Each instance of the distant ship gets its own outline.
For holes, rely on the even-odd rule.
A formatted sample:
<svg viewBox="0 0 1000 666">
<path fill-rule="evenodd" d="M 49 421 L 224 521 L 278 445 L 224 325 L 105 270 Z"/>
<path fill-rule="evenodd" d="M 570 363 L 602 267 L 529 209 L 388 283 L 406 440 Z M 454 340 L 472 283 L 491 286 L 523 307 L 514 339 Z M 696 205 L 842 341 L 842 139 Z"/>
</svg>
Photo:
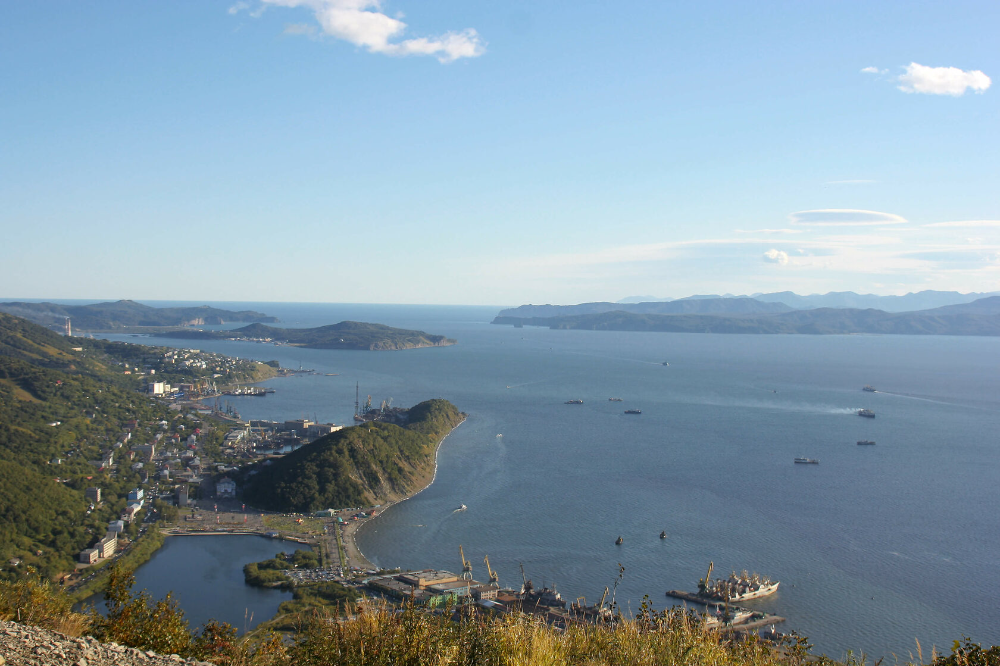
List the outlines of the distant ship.
<svg viewBox="0 0 1000 666">
<path fill-rule="evenodd" d="M 858 442 L 857 440 L 857 445 L 875 445 L 876 443 L 875 441 L 871 440 L 859 440 Z"/>
<path fill-rule="evenodd" d="M 612 397 L 608 399 L 611 402 L 623 402 L 623 399 L 619 397 Z"/>
<path fill-rule="evenodd" d="M 873 393 L 878 391 L 873 387 L 874 386 L 869 385 L 865 385 L 862 390 L 867 392 L 871 392 Z"/>
<path fill-rule="evenodd" d="M 461 504 L 458 508 L 453 511 L 455 512 L 459 512 L 464 511 L 468 508 L 467 507 L 465 504 Z"/>
<path fill-rule="evenodd" d="M 797 464 L 819 464 L 819 461 L 815 459 L 805 458 L 798 458 L 798 457 L 793 460 Z"/>
<path fill-rule="evenodd" d="M 641 410 L 637 409 L 629 409 L 624 411 L 625 414 L 641 414 Z"/>
<path fill-rule="evenodd" d="M 876 415 L 875 412 L 870 409 L 859 409 L 857 413 L 860 416 L 868 418 L 875 418 Z"/>
<path fill-rule="evenodd" d="M 572 400 L 568 400 L 563 404 L 582 404 L 585 402 L 581 399 L 570 399 Z"/>
<path fill-rule="evenodd" d="M 662 530 L 659 536 L 660 539 L 666 539 L 667 537 L 665 530 L 663 532 Z"/>
<path fill-rule="evenodd" d="M 621 545 L 623 542 L 623 537 L 620 536 L 616 539 L 615 544 L 617 545 Z"/>
<path fill-rule="evenodd" d="M 665 366 L 669 366 L 670 364 L 670 363 L 665 361 L 661 363 L 663 364 L 661 365 Z"/>
</svg>

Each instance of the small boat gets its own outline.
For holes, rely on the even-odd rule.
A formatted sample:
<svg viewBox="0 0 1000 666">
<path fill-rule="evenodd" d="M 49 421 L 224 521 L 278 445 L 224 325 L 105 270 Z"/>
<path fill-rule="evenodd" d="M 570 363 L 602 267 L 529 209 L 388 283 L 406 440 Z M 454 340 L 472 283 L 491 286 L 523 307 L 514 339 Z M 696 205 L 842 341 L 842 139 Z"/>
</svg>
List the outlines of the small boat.
<svg viewBox="0 0 1000 666">
<path fill-rule="evenodd" d="M 619 397 L 610 397 L 608 400 L 611 402 L 623 402 L 623 399 Z"/>
<path fill-rule="evenodd" d="M 503 435 L 498 433 L 495 438 L 499 440 L 503 438 Z"/>
<path fill-rule="evenodd" d="M 669 366 L 670 364 L 670 363 L 665 361 L 661 363 L 663 364 L 661 365 L 665 366 Z"/>
<path fill-rule="evenodd" d="M 873 440 L 859 440 L 858 442 L 857 440 L 857 445 L 874 445 L 877 443 Z"/>
<path fill-rule="evenodd" d="M 866 385 L 861 389 L 866 392 L 870 392 L 874 393 L 878 391 L 872 386 L 870 385 Z"/>
<path fill-rule="evenodd" d="M 570 399 L 572 400 L 568 400 L 563 404 L 582 404 L 585 402 L 581 399 Z"/>
<path fill-rule="evenodd" d="M 661 531 L 660 535 L 659 536 L 660 539 L 666 539 L 667 537 L 667 535 L 665 531 Z"/>
<path fill-rule="evenodd" d="M 464 511 L 468 508 L 467 507 L 465 504 L 461 504 L 458 508 L 453 511 L 455 512 L 459 512 Z"/>
<path fill-rule="evenodd" d="M 621 536 L 619 536 L 615 542 L 616 545 L 621 545 L 623 542 L 623 537 Z"/>
<path fill-rule="evenodd" d="M 875 418 L 876 416 L 875 412 L 870 409 L 865 408 L 863 409 L 859 409 L 856 413 L 860 416 L 868 418 Z"/>
<path fill-rule="evenodd" d="M 798 458 L 798 457 L 793 460 L 797 464 L 819 464 L 819 461 L 815 459 L 805 458 Z"/>
<path fill-rule="evenodd" d="M 637 409 L 630 409 L 623 412 L 626 414 L 641 414 L 641 410 Z"/>
</svg>

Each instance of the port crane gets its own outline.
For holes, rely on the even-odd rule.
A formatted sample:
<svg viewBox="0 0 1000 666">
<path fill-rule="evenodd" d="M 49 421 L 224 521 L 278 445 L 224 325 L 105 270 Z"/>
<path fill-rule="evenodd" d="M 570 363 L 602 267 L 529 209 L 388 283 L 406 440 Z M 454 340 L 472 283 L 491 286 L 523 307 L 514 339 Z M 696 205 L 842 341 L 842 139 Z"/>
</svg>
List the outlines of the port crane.
<svg viewBox="0 0 1000 666">
<path fill-rule="evenodd" d="M 471 562 L 465 559 L 463 547 L 460 544 L 460 555 L 462 560 L 463 566 L 461 578 L 467 580 L 472 580 L 472 567 Z"/>
<path fill-rule="evenodd" d="M 698 586 L 699 592 L 703 594 L 707 592 L 709 588 L 710 578 L 714 568 L 714 561 L 712 561 L 709 566 L 706 575 L 703 579 L 699 580 Z"/>
<path fill-rule="evenodd" d="M 498 577 L 497 572 L 493 571 L 490 566 L 488 555 L 483 558 L 488 571 L 489 577 L 489 581 L 492 586 L 499 588 Z"/>
</svg>

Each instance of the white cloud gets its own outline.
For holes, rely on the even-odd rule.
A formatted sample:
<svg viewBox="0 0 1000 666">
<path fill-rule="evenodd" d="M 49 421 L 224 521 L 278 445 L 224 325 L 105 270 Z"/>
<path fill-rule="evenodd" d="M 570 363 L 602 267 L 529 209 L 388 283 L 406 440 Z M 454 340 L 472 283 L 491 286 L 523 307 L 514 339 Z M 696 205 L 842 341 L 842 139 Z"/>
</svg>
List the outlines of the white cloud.
<svg viewBox="0 0 1000 666">
<path fill-rule="evenodd" d="M 786 265 L 789 260 L 788 254 L 786 252 L 773 248 L 765 252 L 762 258 L 765 262 L 778 264 L 781 265 Z"/>
<path fill-rule="evenodd" d="M 878 74 L 880 70 L 876 67 L 872 66 L 868 66 L 861 69 L 860 72 L 863 73 Z"/>
<path fill-rule="evenodd" d="M 873 211 L 853 209 L 819 209 L 792 213 L 789 217 L 790 221 L 793 225 L 808 226 L 875 226 L 891 224 L 905 224 L 907 220 L 895 214 Z"/>
<path fill-rule="evenodd" d="M 969 220 L 967 221 L 952 221 L 933 223 L 922 225 L 925 227 L 1000 227 L 1000 220 Z"/>
<path fill-rule="evenodd" d="M 243 1 L 239 1 L 234 4 L 228 8 L 228 14 L 235 15 L 241 11 L 249 8 L 249 4 Z"/>
<path fill-rule="evenodd" d="M 461 58 L 476 57 L 485 53 L 485 43 L 474 29 L 470 28 L 458 32 L 450 31 L 437 37 L 423 37 L 393 41 L 400 38 L 406 31 L 407 25 L 401 19 L 391 17 L 381 12 L 381 0 L 261 0 L 267 5 L 286 7 L 305 7 L 313 11 L 315 17 L 324 33 L 364 48 L 371 52 L 397 56 L 416 55 L 432 55 L 444 64 Z"/>
<path fill-rule="evenodd" d="M 992 79 L 980 70 L 965 71 L 954 67 L 928 67 L 914 62 L 906 67 L 906 72 L 898 77 L 900 84 L 898 88 L 904 92 L 942 95 L 961 96 L 970 88 L 980 94 L 990 87 Z"/>
</svg>

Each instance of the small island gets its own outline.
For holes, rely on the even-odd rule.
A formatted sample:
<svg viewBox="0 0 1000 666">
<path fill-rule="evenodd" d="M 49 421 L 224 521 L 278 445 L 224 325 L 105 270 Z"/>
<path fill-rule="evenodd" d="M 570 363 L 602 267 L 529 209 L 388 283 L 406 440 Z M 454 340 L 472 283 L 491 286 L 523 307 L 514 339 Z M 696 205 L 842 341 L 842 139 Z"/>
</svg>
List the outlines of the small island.
<svg viewBox="0 0 1000 666">
<path fill-rule="evenodd" d="M 222 331 L 190 330 L 177 330 L 163 333 L 164 337 L 205 339 L 226 339 L 247 340 L 321 349 L 366 350 L 376 351 L 397 350 L 455 345 L 456 341 L 441 335 L 434 335 L 421 331 L 396 328 L 374 323 L 345 321 L 335 324 L 312 328 L 279 328 L 257 323 L 233 330 Z"/>
</svg>

